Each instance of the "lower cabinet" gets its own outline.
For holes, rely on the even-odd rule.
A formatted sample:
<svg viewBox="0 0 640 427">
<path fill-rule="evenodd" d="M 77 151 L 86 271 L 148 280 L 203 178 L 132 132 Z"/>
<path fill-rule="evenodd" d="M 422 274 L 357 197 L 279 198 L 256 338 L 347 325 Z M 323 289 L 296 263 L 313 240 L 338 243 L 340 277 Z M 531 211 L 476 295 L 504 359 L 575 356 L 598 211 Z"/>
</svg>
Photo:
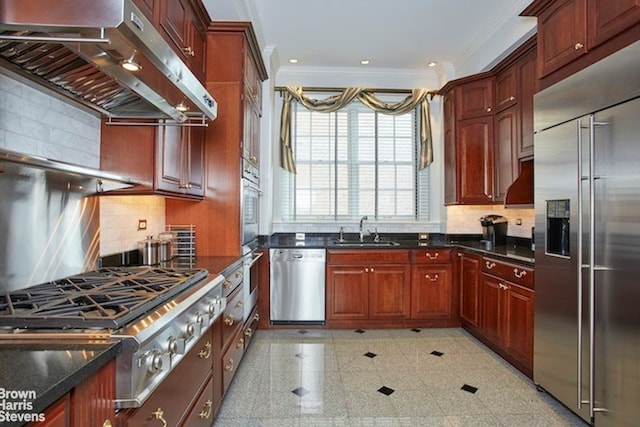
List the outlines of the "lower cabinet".
<svg viewBox="0 0 640 427">
<path fill-rule="evenodd" d="M 478 327 L 480 322 L 480 306 L 479 308 L 480 299 L 479 294 L 482 269 L 482 257 L 479 255 L 462 252 L 458 254 L 460 258 L 459 262 L 460 294 L 460 316 L 464 324 L 474 327 Z"/>
<path fill-rule="evenodd" d="M 533 360 L 534 310 L 535 292 L 533 288 L 533 269 L 504 261 L 463 252 L 461 268 L 461 317 L 466 328 L 526 375 L 532 376 Z"/>
<path fill-rule="evenodd" d="M 90 377 L 79 384 L 72 390 L 47 408 L 44 412 L 45 421 L 26 424 L 28 426 L 64 427 L 87 426 L 109 426 L 114 424 L 115 416 L 115 361 L 111 360 Z"/>
<path fill-rule="evenodd" d="M 408 250 L 330 250 L 326 252 L 328 257 L 327 272 L 327 321 L 352 320 L 401 319 L 409 317 L 410 309 L 411 275 L 410 259 Z"/>
<path fill-rule="evenodd" d="M 457 305 L 453 295 L 453 270 L 451 262 L 452 249 L 420 249 L 412 251 L 411 307 L 410 313 L 411 319 L 432 319 L 457 317 L 456 311 Z"/>
</svg>

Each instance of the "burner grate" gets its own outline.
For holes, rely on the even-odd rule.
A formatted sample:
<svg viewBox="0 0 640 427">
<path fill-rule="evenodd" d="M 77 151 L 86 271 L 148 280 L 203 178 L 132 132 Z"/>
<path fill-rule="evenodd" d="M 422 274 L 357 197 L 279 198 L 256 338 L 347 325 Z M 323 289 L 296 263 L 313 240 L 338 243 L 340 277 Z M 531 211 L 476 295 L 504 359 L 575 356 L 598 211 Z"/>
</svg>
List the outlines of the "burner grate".
<svg viewBox="0 0 640 427">
<path fill-rule="evenodd" d="M 174 296 L 183 290 L 207 276 L 207 270 L 191 269 L 163 269 L 143 267 L 115 267 L 102 269 L 42 284 L 0 296 L 0 326 L 19 328 L 97 328 L 117 329 Z"/>
</svg>

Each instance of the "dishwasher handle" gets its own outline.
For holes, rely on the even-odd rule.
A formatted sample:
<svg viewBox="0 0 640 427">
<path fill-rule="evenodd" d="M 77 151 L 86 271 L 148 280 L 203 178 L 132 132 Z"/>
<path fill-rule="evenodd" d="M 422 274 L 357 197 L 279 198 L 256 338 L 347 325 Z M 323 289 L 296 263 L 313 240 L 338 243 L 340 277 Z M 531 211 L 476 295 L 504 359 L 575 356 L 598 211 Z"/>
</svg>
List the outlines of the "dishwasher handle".
<svg viewBox="0 0 640 427">
<path fill-rule="evenodd" d="M 299 253 L 294 253 L 293 255 L 292 253 L 292 258 L 297 259 L 302 259 L 303 257 L 303 255 Z"/>
</svg>

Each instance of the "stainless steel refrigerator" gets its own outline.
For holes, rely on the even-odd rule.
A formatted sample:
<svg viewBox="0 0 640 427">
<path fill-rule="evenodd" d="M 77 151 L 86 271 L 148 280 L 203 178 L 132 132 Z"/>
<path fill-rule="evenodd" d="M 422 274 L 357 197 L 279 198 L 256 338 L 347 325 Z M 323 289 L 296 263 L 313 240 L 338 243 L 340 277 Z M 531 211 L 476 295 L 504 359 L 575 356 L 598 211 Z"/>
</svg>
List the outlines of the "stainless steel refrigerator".
<svg viewBox="0 0 640 427">
<path fill-rule="evenodd" d="M 534 382 L 596 427 L 611 426 L 620 427 L 640 425 L 640 41 L 538 93 L 534 96 L 535 146 L 535 289 Z"/>
</svg>

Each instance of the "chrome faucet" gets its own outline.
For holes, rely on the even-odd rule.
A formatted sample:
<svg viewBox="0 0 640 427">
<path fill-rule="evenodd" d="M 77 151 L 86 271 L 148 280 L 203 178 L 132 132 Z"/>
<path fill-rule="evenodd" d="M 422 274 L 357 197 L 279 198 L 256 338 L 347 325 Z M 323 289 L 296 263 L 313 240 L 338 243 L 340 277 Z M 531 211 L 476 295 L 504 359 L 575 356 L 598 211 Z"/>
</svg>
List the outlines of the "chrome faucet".
<svg viewBox="0 0 640 427">
<path fill-rule="evenodd" d="M 359 236 L 361 244 L 363 242 L 365 233 L 363 231 L 363 222 L 366 220 L 368 220 L 368 216 L 364 216 L 360 219 L 359 230 Z"/>
</svg>

